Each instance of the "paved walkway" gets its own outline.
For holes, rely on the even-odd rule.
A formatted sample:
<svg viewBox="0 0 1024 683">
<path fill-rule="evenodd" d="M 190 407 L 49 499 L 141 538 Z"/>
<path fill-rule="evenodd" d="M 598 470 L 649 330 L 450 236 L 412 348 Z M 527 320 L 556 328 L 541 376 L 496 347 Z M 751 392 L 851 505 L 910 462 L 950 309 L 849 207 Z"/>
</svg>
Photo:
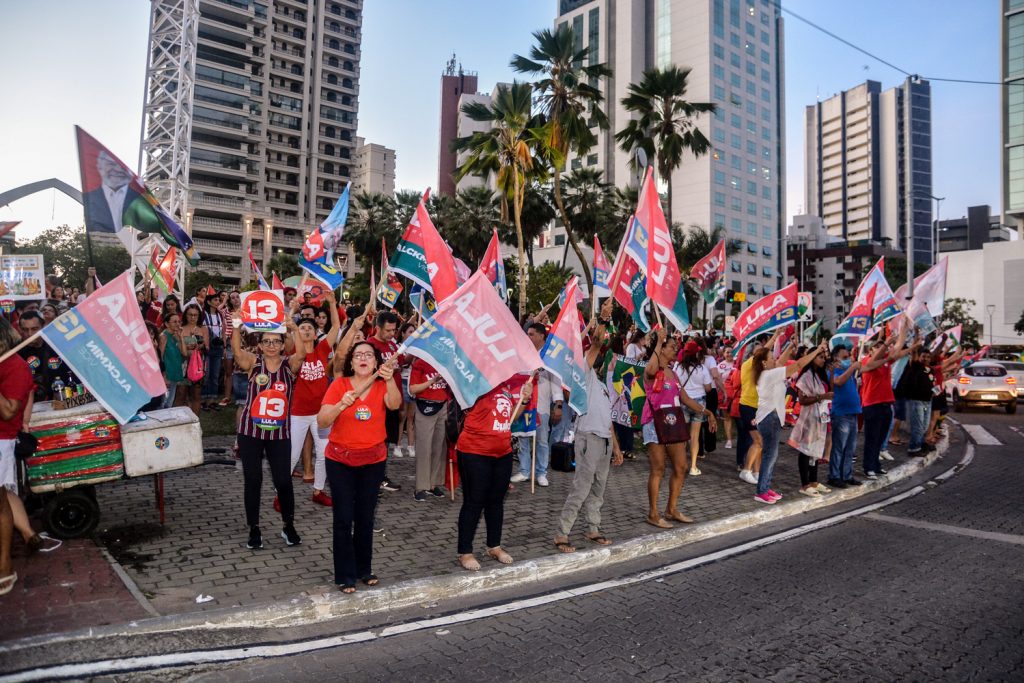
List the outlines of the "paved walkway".
<svg viewBox="0 0 1024 683">
<path fill-rule="evenodd" d="M 103 517 L 96 536 L 160 615 L 258 604 L 333 591 L 330 510 L 310 502 L 311 487 L 296 480 L 296 526 L 304 541 L 301 546 L 287 547 L 278 534 L 281 522 L 271 506 L 273 495 L 268 472 L 264 479 L 263 509 L 264 549 L 256 552 L 243 547 L 247 538 L 242 501 L 242 474 L 228 454 L 215 452 L 230 442 L 226 438 L 208 438 L 206 465 L 165 475 L 166 526 L 159 527 L 150 478 L 103 484 L 96 489 Z M 93 541 L 79 539 L 48 555 L 17 561 L 16 570 L 25 577 L 10 596 L 0 599 L 0 610 L 19 616 L 15 629 L 5 629 L 4 639 L 126 621 L 148 615 L 119 580 Z M 456 563 L 455 528 L 461 497 L 413 501 L 414 459 L 406 457 L 389 461 L 389 477 L 403 485 L 403 491 L 383 494 L 378 509 L 378 523 L 384 530 L 375 537 L 374 571 L 386 582 L 462 572 Z M 551 485 L 531 495 L 528 482 L 514 487 L 506 502 L 504 546 L 516 559 L 536 558 L 556 553 L 552 543 L 555 522 L 570 488 L 572 473 L 551 472 Z M 762 507 L 753 500 L 753 487 L 737 479 L 733 452 L 721 448 L 699 463 L 703 475 L 687 478 L 680 508 L 701 523 Z M 603 530 L 613 541 L 660 533 L 645 523 L 648 464 L 643 453 L 611 472 L 603 515 Z M 786 497 L 780 505 L 799 499 L 796 452 L 783 445 L 772 486 Z M 571 540 L 577 547 L 586 547 L 579 522 Z M 907 459 L 902 449 L 892 448 L 897 464 Z M 667 476 L 662 485 L 661 508 L 667 496 Z M 482 550 L 483 522 L 478 532 L 478 555 Z M 197 603 L 198 596 L 210 596 L 214 599 Z"/>
</svg>

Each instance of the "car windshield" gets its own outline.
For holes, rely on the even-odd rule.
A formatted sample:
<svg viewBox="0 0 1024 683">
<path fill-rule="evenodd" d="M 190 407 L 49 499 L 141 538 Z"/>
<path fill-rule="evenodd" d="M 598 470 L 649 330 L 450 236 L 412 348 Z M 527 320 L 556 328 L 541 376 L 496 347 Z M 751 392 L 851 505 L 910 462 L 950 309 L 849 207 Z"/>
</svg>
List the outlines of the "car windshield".
<svg viewBox="0 0 1024 683">
<path fill-rule="evenodd" d="M 975 377 L 999 377 L 1007 375 L 1007 371 L 1004 367 L 997 365 L 972 365 L 965 370 L 967 375 Z"/>
</svg>

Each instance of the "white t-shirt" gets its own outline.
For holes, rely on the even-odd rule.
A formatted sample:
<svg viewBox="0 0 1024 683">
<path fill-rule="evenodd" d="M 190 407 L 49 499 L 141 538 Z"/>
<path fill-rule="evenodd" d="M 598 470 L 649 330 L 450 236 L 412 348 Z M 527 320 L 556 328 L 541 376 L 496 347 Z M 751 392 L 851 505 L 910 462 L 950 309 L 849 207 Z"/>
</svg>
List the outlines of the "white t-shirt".
<svg viewBox="0 0 1024 683">
<path fill-rule="evenodd" d="M 755 424 L 758 424 L 774 411 L 778 414 L 780 423 L 785 424 L 786 395 L 786 366 L 782 366 L 763 371 L 757 383 L 758 399 L 758 406 L 755 418 Z"/>
<path fill-rule="evenodd" d="M 728 361 L 724 359 L 718 363 L 717 366 L 719 373 L 723 380 L 723 381 L 727 380 L 733 371 L 735 366 L 732 361 Z"/>
<path fill-rule="evenodd" d="M 579 433 L 586 432 L 602 438 L 610 438 L 612 425 L 611 414 L 611 397 L 606 383 L 601 382 L 597 374 L 593 369 L 589 369 L 587 375 L 587 411 L 577 418 L 575 430 Z"/>
<path fill-rule="evenodd" d="M 718 366 L 715 360 L 712 356 L 708 355 L 705 359 L 703 363 L 704 367 L 707 371 L 710 378 L 714 381 L 714 375 L 718 368 Z M 723 382 L 725 377 L 722 377 Z"/>
<path fill-rule="evenodd" d="M 642 358 L 644 354 L 644 349 L 640 346 L 636 344 L 631 343 L 626 346 L 625 353 L 626 358 L 631 359 L 635 359 Z"/>
<path fill-rule="evenodd" d="M 702 365 L 684 369 L 682 365 L 676 363 L 675 372 L 684 390 L 689 397 L 695 399 L 702 399 L 706 397 L 705 385 L 712 385 L 712 378 L 706 367 Z"/>
</svg>

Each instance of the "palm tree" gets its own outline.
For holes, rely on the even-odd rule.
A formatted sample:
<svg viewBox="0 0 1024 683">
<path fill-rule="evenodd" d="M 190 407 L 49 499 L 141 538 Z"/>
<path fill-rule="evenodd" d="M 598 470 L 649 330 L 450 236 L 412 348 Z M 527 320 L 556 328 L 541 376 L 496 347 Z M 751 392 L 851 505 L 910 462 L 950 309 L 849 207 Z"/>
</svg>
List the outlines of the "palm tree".
<svg viewBox="0 0 1024 683">
<path fill-rule="evenodd" d="M 689 151 L 696 157 L 707 154 L 711 146 L 709 141 L 696 125 L 695 117 L 702 113 L 716 111 L 716 105 L 712 103 L 692 103 L 685 99 L 688 77 L 692 69 L 672 65 L 664 69 L 652 69 L 644 72 L 640 83 L 629 85 L 629 95 L 620 101 L 627 110 L 640 116 L 636 119 L 631 119 L 627 126 L 614 135 L 621 149 L 631 154 L 637 149 L 643 149 L 649 158 L 654 156 L 659 176 L 668 183 L 668 224 L 672 225 L 672 172 L 681 165 L 684 152 Z"/>
<path fill-rule="evenodd" d="M 394 198 L 383 193 L 360 192 L 353 197 L 352 208 L 348 221 L 348 227 L 345 237 L 352 245 L 355 252 L 362 259 L 365 272 L 369 272 L 371 265 L 378 268 L 382 238 L 392 249 L 401 237 L 403 227 L 399 228 L 397 205 Z"/>
<path fill-rule="evenodd" d="M 603 130 L 608 128 L 608 120 L 600 105 L 604 98 L 597 86 L 597 79 L 613 75 L 605 64 L 586 64 L 590 55 L 590 48 L 576 50 L 576 33 L 566 24 L 555 30 L 543 29 L 532 33 L 536 41 L 527 58 L 516 54 L 509 64 L 518 72 L 541 77 L 534 84 L 538 106 L 547 119 L 541 135 L 544 153 L 554 169 L 554 199 L 569 241 L 581 263 L 589 291 L 593 296 L 593 283 L 590 269 L 576 238 L 574 226 L 566 209 L 561 188 L 561 176 L 570 152 L 582 157 L 597 143 L 597 137 L 591 129 L 594 125 Z"/>
<path fill-rule="evenodd" d="M 490 129 L 454 140 L 451 148 L 458 152 L 467 152 L 466 159 L 453 175 L 457 181 L 471 172 L 485 176 L 497 169 L 496 181 L 499 188 L 506 196 L 512 196 L 513 215 L 517 238 L 519 277 L 522 282 L 525 271 L 525 247 L 521 219 L 524 189 L 530 173 L 534 168 L 534 147 L 537 141 L 535 129 L 538 121 L 532 114 L 532 87 L 529 83 L 515 82 L 510 86 L 498 86 L 491 105 L 478 102 L 468 103 L 462 107 L 462 112 L 474 121 L 490 123 Z M 519 316 L 526 315 L 526 298 L 524 289 L 519 296 Z"/>
<path fill-rule="evenodd" d="M 679 246 L 677 250 L 677 259 L 681 271 L 688 273 L 698 261 L 708 255 L 721 239 L 726 237 L 725 227 L 716 226 L 709 231 L 698 225 L 692 225 L 684 234 L 676 234 L 683 238 L 674 240 Z M 698 293 L 690 280 L 686 280 L 686 296 L 689 307 L 693 308 L 698 298 Z M 725 245 L 726 257 L 734 255 L 741 250 L 742 242 L 734 239 L 727 239 Z M 702 319 L 707 320 L 707 303 L 704 301 Z"/>
<path fill-rule="evenodd" d="M 565 209 L 573 216 L 574 228 L 580 235 L 592 239 L 594 234 L 601 232 L 614 223 L 614 213 L 609 186 L 603 179 L 603 171 L 595 168 L 582 168 L 573 171 L 566 176 L 563 189 Z"/>
<path fill-rule="evenodd" d="M 445 223 L 446 235 L 456 252 L 471 267 L 475 267 L 485 252 L 494 230 L 501 222 L 499 202 L 495 193 L 487 187 L 479 186 L 460 190 L 447 208 L 449 215 Z"/>
</svg>

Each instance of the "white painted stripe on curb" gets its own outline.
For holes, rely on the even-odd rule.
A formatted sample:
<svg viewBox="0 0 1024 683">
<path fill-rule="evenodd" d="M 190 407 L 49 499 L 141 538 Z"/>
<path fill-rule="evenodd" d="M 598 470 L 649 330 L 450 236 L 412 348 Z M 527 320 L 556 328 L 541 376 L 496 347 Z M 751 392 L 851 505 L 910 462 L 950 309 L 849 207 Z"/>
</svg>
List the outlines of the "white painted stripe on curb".
<svg viewBox="0 0 1024 683">
<path fill-rule="evenodd" d="M 440 617 L 424 619 L 379 629 L 290 643 L 174 653 L 51 666 L 0 677 L 0 681 L 16 682 L 88 677 L 201 664 L 232 662 L 255 658 L 276 658 L 371 641 L 413 632 L 460 624 L 574 598 L 598 591 L 624 587 L 664 577 L 807 534 L 903 501 L 922 492 L 925 488 L 919 485 L 905 492 L 875 503 L 776 534 L 656 569 L 583 587 L 557 591 L 549 594 Z"/>
<path fill-rule="evenodd" d="M 971 424 L 962 424 L 961 427 L 965 430 L 978 445 L 990 445 L 999 446 L 1003 445 L 1000 441 L 981 425 Z"/>
</svg>

